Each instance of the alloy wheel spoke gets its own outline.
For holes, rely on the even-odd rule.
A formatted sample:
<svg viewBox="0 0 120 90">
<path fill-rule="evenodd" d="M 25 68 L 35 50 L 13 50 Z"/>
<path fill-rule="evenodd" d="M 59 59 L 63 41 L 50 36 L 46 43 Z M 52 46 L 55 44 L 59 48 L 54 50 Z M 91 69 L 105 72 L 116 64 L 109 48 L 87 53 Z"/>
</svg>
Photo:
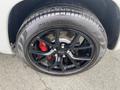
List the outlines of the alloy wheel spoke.
<svg viewBox="0 0 120 90">
<path fill-rule="evenodd" d="M 62 56 L 61 59 L 59 63 L 59 65 L 62 71 L 65 71 L 65 68 L 63 64 L 63 60 L 64 60 Z"/>
<path fill-rule="evenodd" d="M 81 57 L 77 58 L 76 56 L 75 58 L 71 51 L 67 51 L 67 56 L 74 60 L 81 61 L 90 61 L 91 59 L 92 58 Z"/>
<path fill-rule="evenodd" d="M 40 55 L 45 56 L 47 56 L 52 54 L 56 51 L 54 50 L 52 50 L 48 52 L 44 53 L 40 51 L 34 50 L 33 50 L 28 51 L 32 54 Z"/>
<path fill-rule="evenodd" d="M 80 50 L 91 49 L 92 47 L 92 45 L 88 46 L 83 46 L 81 47 L 77 46 L 79 47 L 74 47 L 74 50 Z"/>
<path fill-rule="evenodd" d="M 54 63 L 49 65 L 48 68 L 50 70 L 56 66 L 57 66 L 59 61 L 60 61 L 60 57 L 59 59 L 57 53 L 55 56 L 56 58 L 54 62 Z"/>
<path fill-rule="evenodd" d="M 59 56 L 58 55 L 54 63 L 50 65 L 49 66 L 49 70 L 50 70 L 55 67 L 58 66 L 59 66 L 62 71 L 65 71 L 65 68 L 63 64 L 63 58 Z"/>
<path fill-rule="evenodd" d="M 77 68 L 81 67 L 79 65 L 79 63 L 78 63 L 68 55 L 68 57 L 73 64 L 73 66 L 74 64 L 76 68 Z"/>
<path fill-rule="evenodd" d="M 60 30 L 59 29 L 55 31 L 55 44 L 58 45 L 60 44 L 59 38 L 60 36 Z"/>
<path fill-rule="evenodd" d="M 70 48 L 71 47 L 72 49 L 75 45 L 78 40 L 79 42 L 80 35 L 81 34 L 77 33 L 71 42 Z"/>
</svg>

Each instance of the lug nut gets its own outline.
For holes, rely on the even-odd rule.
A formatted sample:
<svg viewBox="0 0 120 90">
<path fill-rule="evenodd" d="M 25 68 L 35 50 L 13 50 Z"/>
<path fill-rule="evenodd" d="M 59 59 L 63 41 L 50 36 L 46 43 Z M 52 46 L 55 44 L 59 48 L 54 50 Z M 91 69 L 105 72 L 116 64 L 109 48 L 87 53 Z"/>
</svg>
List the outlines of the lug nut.
<svg viewBox="0 0 120 90">
<path fill-rule="evenodd" d="M 63 55 L 63 59 L 64 58 L 67 56 Z"/>
<path fill-rule="evenodd" d="M 57 51 L 57 49 L 54 49 L 54 51 Z"/>
<path fill-rule="evenodd" d="M 63 44 L 62 43 L 61 48 L 65 48 L 65 44 Z"/>
</svg>

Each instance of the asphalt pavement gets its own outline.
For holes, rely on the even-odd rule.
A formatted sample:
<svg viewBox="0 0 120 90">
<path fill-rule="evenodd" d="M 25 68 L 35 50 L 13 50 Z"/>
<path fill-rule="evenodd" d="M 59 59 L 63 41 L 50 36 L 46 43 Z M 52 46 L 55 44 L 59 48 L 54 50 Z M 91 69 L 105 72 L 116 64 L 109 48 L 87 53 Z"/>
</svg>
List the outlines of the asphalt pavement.
<svg viewBox="0 0 120 90">
<path fill-rule="evenodd" d="M 32 69 L 23 62 L 23 60 L 15 56 L 6 55 L 0 54 L 0 90 L 120 90 L 120 51 L 116 52 L 112 52 L 108 51 L 102 60 L 93 68 L 83 73 L 66 77 L 62 77 L 50 76 L 36 71 Z"/>
</svg>

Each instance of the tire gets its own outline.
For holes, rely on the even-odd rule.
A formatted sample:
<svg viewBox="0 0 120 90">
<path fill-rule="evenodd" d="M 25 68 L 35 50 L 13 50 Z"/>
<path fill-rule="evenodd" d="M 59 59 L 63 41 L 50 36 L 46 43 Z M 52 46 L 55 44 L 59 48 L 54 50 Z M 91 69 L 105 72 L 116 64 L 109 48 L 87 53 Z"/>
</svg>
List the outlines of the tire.
<svg viewBox="0 0 120 90">
<path fill-rule="evenodd" d="M 41 9 L 35 12 L 28 17 L 23 23 L 21 27 L 17 36 L 17 40 L 16 45 L 17 52 L 20 56 L 24 58 L 27 63 L 34 69 L 38 71 L 52 75 L 60 75 L 64 76 L 65 75 L 69 75 L 83 72 L 89 69 L 98 63 L 98 61 L 102 58 L 106 51 L 107 47 L 107 38 L 106 33 L 102 25 L 99 20 L 91 11 L 86 9 L 82 7 L 78 7 L 69 5 L 63 5 L 65 6 L 60 5 L 58 6 L 52 6 Z M 31 60 L 31 59 L 28 54 L 28 47 L 32 39 L 38 35 L 40 33 L 47 30 L 48 29 L 52 27 L 56 28 L 63 27 L 69 27 L 78 30 L 83 33 L 87 36 L 93 41 L 95 49 L 94 50 L 94 57 L 93 57 L 91 62 L 83 68 L 79 69 L 77 69 L 74 71 L 68 72 L 70 71 L 62 72 L 48 71 L 44 69 L 39 67 L 34 63 Z"/>
</svg>

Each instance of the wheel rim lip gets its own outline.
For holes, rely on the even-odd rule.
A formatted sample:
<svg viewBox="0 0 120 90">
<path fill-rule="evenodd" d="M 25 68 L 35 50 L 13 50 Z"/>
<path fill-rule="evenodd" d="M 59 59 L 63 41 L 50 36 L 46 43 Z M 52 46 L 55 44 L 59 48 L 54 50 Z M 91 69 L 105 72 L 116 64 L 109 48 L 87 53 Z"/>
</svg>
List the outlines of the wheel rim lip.
<svg viewBox="0 0 120 90">
<path fill-rule="evenodd" d="M 29 58 L 30 62 L 31 63 L 32 63 L 34 67 L 35 67 L 39 70 L 45 73 L 55 75 L 66 75 L 73 74 L 78 72 L 82 72 L 82 70 L 83 70 L 90 65 L 91 62 L 96 58 L 95 56 L 94 54 L 93 56 L 91 60 L 88 64 L 83 67 L 82 67 L 77 70 L 78 69 L 74 70 L 74 69 L 69 71 L 63 72 L 58 72 L 45 70 L 44 68 L 41 68 L 32 61 L 28 54 L 29 53 L 27 48 L 27 57 Z M 90 39 L 90 42 L 91 40 L 94 45 L 94 49 L 97 47 L 95 45 L 94 43 L 90 37 L 86 34 L 83 32 L 76 29 L 72 28 L 74 30 L 81 33 L 82 35 L 89 39 Z M 51 29 L 49 30 L 45 30 L 47 31 L 42 30 L 44 31 L 41 30 L 40 34 L 42 32 L 46 32 L 51 31 Z M 34 35 L 32 39 L 38 35 L 37 33 L 36 35 Z M 94 51 L 94 53 L 95 55 L 95 49 Z M 29 44 L 27 45 L 30 45 L 30 41 Z M 60 28 L 61 28 L 61 27 L 60 26 Z M 32 41 L 32 40 L 31 39 L 31 41 Z"/>
</svg>

